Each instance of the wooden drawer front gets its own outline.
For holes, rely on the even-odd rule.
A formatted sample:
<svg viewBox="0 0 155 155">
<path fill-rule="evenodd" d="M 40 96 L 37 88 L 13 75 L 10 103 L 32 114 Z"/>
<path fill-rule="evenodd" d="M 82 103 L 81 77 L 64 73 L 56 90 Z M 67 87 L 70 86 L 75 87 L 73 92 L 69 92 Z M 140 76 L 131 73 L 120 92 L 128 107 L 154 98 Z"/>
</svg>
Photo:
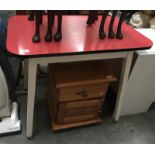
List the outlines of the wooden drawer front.
<svg viewBox="0 0 155 155">
<path fill-rule="evenodd" d="M 60 88 L 58 91 L 58 102 L 62 102 L 69 101 L 79 100 L 95 98 L 100 98 L 104 96 L 105 96 L 109 83 L 99 83 L 97 84 L 85 85 L 70 87 Z"/>
<path fill-rule="evenodd" d="M 57 122 L 60 123 L 67 123 L 79 121 L 83 121 L 96 118 L 97 116 L 98 118 L 98 112 L 100 111 L 103 101 L 103 99 L 98 99 L 94 100 L 90 100 L 80 101 L 71 102 L 61 103 L 59 104 Z"/>
</svg>

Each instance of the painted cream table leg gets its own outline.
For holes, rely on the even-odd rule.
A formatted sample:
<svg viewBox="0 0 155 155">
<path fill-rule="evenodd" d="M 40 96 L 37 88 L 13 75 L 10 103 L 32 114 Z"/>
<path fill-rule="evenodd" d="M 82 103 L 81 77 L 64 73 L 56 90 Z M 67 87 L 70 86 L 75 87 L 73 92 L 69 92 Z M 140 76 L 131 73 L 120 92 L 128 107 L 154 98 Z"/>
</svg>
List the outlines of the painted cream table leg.
<svg viewBox="0 0 155 155">
<path fill-rule="evenodd" d="M 116 122 L 117 121 L 119 120 L 121 110 L 123 103 L 124 96 L 126 91 L 127 83 L 129 76 L 130 69 L 132 61 L 133 53 L 132 51 L 129 51 L 126 58 L 124 58 L 123 62 L 122 71 L 120 79 L 120 82 L 118 92 L 116 103 L 116 104 L 113 116 Z"/>
<path fill-rule="evenodd" d="M 24 89 L 27 89 L 28 87 L 28 59 L 24 59 Z"/>
<path fill-rule="evenodd" d="M 33 130 L 33 119 L 34 109 L 35 97 L 36 81 L 37 67 L 37 63 L 34 62 L 33 59 L 29 59 L 28 62 L 28 93 L 27 108 L 27 136 L 28 138 L 32 138 Z"/>
</svg>

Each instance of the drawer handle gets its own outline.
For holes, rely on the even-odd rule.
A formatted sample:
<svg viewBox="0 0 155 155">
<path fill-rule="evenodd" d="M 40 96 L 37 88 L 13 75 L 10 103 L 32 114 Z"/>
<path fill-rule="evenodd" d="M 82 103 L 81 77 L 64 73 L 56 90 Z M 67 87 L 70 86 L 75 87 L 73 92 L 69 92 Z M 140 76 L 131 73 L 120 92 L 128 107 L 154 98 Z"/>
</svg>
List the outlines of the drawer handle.
<svg viewBox="0 0 155 155">
<path fill-rule="evenodd" d="M 76 94 L 83 97 L 87 97 L 88 95 L 89 94 L 85 91 L 79 91 L 81 92 L 77 92 Z"/>
</svg>

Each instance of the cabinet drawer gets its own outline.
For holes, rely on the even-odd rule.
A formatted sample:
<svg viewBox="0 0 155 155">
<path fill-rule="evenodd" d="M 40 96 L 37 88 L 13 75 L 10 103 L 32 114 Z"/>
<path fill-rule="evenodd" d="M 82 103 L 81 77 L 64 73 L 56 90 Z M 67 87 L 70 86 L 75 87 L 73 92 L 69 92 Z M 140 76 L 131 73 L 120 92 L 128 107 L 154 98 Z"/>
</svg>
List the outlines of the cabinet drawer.
<svg viewBox="0 0 155 155">
<path fill-rule="evenodd" d="M 83 121 L 91 119 L 96 119 L 94 118 L 98 117 L 98 112 L 99 114 L 103 101 L 103 99 L 96 99 L 94 100 L 87 100 L 81 101 L 69 102 L 61 103 L 57 106 L 59 106 L 58 110 L 57 121 L 59 123 L 67 123 L 79 121 Z"/>
<path fill-rule="evenodd" d="M 109 83 L 95 83 L 93 84 L 83 85 L 68 87 L 66 87 L 58 89 L 58 102 L 72 101 L 77 100 L 89 99 L 96 98 L 100 98 L 104 96 L 105 96 Z"/>
</svg>

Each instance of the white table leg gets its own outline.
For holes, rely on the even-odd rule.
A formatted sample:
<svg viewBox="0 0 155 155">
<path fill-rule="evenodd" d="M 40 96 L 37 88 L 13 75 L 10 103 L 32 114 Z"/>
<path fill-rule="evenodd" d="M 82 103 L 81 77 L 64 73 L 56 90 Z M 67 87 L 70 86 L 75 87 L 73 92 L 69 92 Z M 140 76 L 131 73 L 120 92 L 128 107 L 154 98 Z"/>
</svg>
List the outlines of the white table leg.
<svg viewBox="0 0 155 155">
<path fill-rule="evenodd" d="M 35 97 L 36 81 L 36 80 L 37 64 L 33 62 L 33 59 L 29 59 L 28 62 L 28 93 L 27 108 L 27 136 L 28 138 L 32 138 L 33 130 L 33 117 L 34 109 Z"/>
<path fill-rule="evenodd" d="M 24 59 L 24 89 L 27 89 L 28 87 L 28 59 Z"/>
<path fill-rule="evenodd" d="M 123 102 L 124 97 L 126 90 L 127 83 L 129 75 L 131 64 L 132 62 L 133 52 L 129 51 L 127 56 L 128 57 L 124 58 L 122 69 L 122 73 L 121 74 L 119 87 L 118 92 L 116 103 L 116 104 L 113 116 L 115 120 L 116 121 L 120 120 L 119 119 L 120 114 Z"/>
</svg>

